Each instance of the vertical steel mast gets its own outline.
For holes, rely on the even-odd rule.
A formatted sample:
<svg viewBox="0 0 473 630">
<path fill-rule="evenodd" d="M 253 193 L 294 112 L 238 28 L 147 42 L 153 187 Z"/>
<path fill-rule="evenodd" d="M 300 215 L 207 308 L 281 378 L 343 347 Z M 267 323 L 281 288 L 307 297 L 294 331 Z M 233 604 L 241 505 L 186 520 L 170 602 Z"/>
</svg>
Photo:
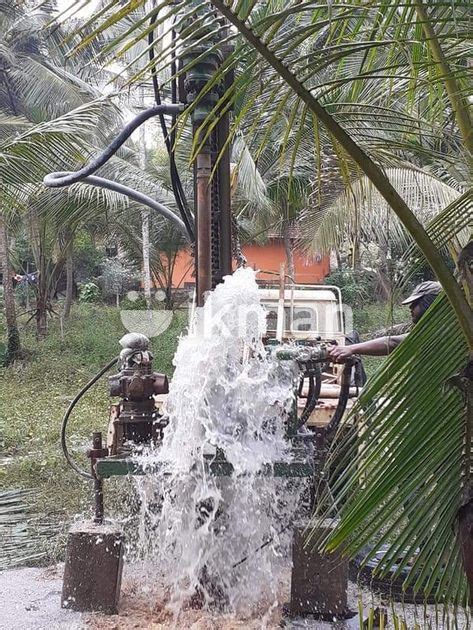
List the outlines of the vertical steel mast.
<svg viewBox="0 0 473 630">
<path fill-rule="evenodd" d="M 209 11 L 208 5 L 205 5 L 180 27 L 187 29 L 192 26 L 192 21 L 200 21 L 195 45 L 188 41 L 180 60 L 183 66 L 191 66 L 184 76 L 182 101 L 193 107 L 192 115 L 193 135 L 194 141 L 200 145 L 194 164 L 194 188 L 196 231 L 196 242 L 195 247 L 197 304 L 202 306 L 206 293 L 222 281 L 223 277 L 232 272 L 232 232 L 230 186 L 230 146 L 223 150 L 229 135 L 229 112 L 222 113 L 215 109 L 221 95 L 231 84 L 231 76 L 227 74 L 223 80 L 218 82 L 209 90 L 205 90 L 208 83 L 215 76 L 229 51 L 228 46 L 218 45 L 229 32 L 220 17 L 221 27 L 216 32 L 215 25 L 218 14 Z M 202 44 L 202 20 L 205 14 L 209 23 L 208 40 Z M 220 118 L 210 131 L 208 126 L 213 117 Z"/>
</svg>

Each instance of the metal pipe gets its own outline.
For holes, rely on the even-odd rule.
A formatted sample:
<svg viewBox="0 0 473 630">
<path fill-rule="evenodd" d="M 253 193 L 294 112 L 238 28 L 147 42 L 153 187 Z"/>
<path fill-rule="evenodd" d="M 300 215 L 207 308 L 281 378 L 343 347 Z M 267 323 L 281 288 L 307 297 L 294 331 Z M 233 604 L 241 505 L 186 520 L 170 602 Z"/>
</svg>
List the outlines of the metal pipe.
<svg viewBox="0 0 473 630">
<path fill-rule="evenodd" d="M 218 165 L 219 198 L 220 236 L 220 241 L 219 245 L 220 251 L 221 273 L 222 277 L 215 279 L 216 283 L 221 282 L 224 276 L 232 273 L 232 226 L 231 203 L 230 162 L 230 146 L 228 145 L 220 156 L 220 161 Z M 230 134 L 230 121 L 228 111 L 221 118 L 217 124 L 216 130 L 217 136 L 217 143 L 219 154 Z"/>
<path fill-rule="evenodd" d="M 196 259 L 198 259 L 196 284 L 197 300 L 197 305 L 202 306 L 204 302 L 204 294 L 212 289 L 211 251 L 211 189 L 210 185 L 211 165 L 210 145 L 206 142 L 196 159 L 195 175 L 196 177 L 196 203 L 197 245 Z"/>
<path fill-rule="evenodd" d="M 103 524 L 104 515 L 103 480 L 96 475 L 95 468 L 96 456 L 103 456 L 102 433 L 100 432 L 93 432 L 93 443 L 91 463 L 92 474 L 94 478 L 94 486 L 95 508 L 94 522 L 98 524 Z"/>
</svg>

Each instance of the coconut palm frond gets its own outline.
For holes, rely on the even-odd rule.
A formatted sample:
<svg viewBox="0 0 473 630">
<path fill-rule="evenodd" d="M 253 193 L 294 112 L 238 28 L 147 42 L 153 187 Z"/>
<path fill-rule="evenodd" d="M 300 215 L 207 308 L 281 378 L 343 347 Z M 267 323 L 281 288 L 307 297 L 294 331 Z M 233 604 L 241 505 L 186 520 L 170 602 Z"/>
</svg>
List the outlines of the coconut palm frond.
<svg viewBox="0 0 473 630">
<path fill-rule="evenodd" d="M 435 74 L 436 65 L 428 53 L 428 44 L 420 38 L 418 18 L 413 4 L 398 11 L 391 1 L 381 8 L 338 5 L 331 2 L 317 4 L 292 2 L 283 4 L 275 0 L 250 5 L 247 12 L 241 10 L 240 4 L 198 2 L 194 0 L 164 1 L 148 12 L 143 11 L 134 19 L 136 6 L 131 4 L 114 11 L 114 4 L 92 16 L 86 25 L 89 32 L 81 41 L 82 48 L 95 38 L 116 28 L 120 32 L 103 51 L 105 55 L 114 49 L 118 59 L 141 40 L 145 45 L 140 54 L 146 55 L 148 33 L 163 28 L 155 61 L 157 72 L 169 71 L 171 51 L 194 47 L 201 31 L 208 46 L 228 38 L 217 15 L 222 13 L 237 27 L 245 39 L 230 36 L 237 45 L 218 77 L 237 67 L 234 87 L 223 96 L 223 101 L 233 103 L 236 112 L 252 110 L 256 112 L 254 124 L 266 127 L 273 120 L 270 113 L 289 99 L 294 99 L 294 89 L 283 82 L 279 70 L 260 61 L 255 53 L 255 42 L 247 37 L 250 32 L 272 52 L 323 105 L 330 106 L 331 112 L 357 142 L 376 152 L 389 152 L 389 147 L 409 149 L 423 135 L 423 151 L 436 151 L 428 140 L 429 133 L 442 127 L 450 109 Z M 458 26 L 469 23 L 464 5 L 457 3 L 441 15 L 441 38 L 454 38 L 456 45 L 449 47 L 446 53 L 454 77 L 465 90 L 464 51 L 461 44 L 466 41 L 466 31 Z M 144 58 L 130 62 L 141 69 L 131 80 L 140 80 L 151 71 Z M 179 35 L 173 44 L 169 34 L 173 26 Z M 432 103 L 438 103 L 438 110 L 433 111 Z M 436 9 L 432 9 L 432 20 L 436 18 Z M 415 94 L 411 87 L 415 84 L 419 87 Z M 424 111 L 428 114 L 425 118 L 419 114 Z M 157 16 L 155 24 L 149 22 Z M 435 98 L 427 97 L 435 92 Z"/>
<path fill-rule="evenodd" d="M 13 116 L 0 110 L 0 143 L 1 143 L 8 139 L 16 136 L 31 127 L 31 122 L 22 116 Z"/>
<path fill-rule="evenodd" d="M 41 180 L 44 175 L 54 170 L 66 169 L 83 157 L 90 147 L 85 139 L 93 134 L 101 109 L 100 103 L 91 103 L 80 107 L 53 120 L 32 126 L 17 136 L 8 138 L 0 143 L 0 165 L 4 183 L 14 187 L 18 187 L 28 183 L 36 183 Z"/>
<path fill-rule="evenodd" d="M 46 115 L 54 117 L 77 107 L 90 100 L 95 100 L 101 96 L 99 91 L 81 81 L 70 73 L 60 68 L 56 68 L 48 62 L 33 56 L 21 58 L 18 65 L 9 72 L 12 87 L 22 102 L 22 106 L 29 111 L 41 111 Z"/>
<path fill-rule="evenodd" d="M 260 172 L 259 171 L 248 147 L 242 136 L 237 136 L 232 149 L 232 157 L 234 164 L 232 171 L 232 187 L 234 191 L 234 202 L 237 206 L 240 200 L 244 200 L 244 202 L 251 205 L 254 209 L 263 210 L 268 209 L 271 204 L 268 194 L 267 187 Z"/>
<path fill-rule="evenodd" d="M 465 450 L 466 418 L 462 394 L 454 388 L 447 388 L 447 380 L 462 369 L 468 356 L 468 351 L 448 300 L 442 295 L 404 341 L 389 358 L 361 395 L 355 409 L 347 419 L 330 457 L 327 470 L 332 498 L 330 510 L 336 509 L 341 520 L 336 522 L 333 534 L 326 542 L 331 550 L 340 545 L 352 557 L 362 554 L 364 564 L 376 557 L 375 575 L 400 575 L 405 587 L 413 587 L 420 603 L 427 595 L 451 603 L 466 604 L 466 586 L 455 533 L 458 510 L 462 502 L 463 482 L 471 464 L 471 451 Z M 319 512 L 314 522 L 328 514 Z"/>
<path fill-rule="evenodd" d="M 404 247 L 410 242 L 400 222 L 391 216 L 389 205 L 365 176 L 351 183 L 333 202 L 314 209 L 308 208 L 304 215 L 304 221 L 307 226 L 307 236 L 301 246 L 312 252 L 321 251 L 326 252 L 338 247 L 354 232 L 363 233 L 365 242 L 394 241 L 402 242 Z M 394 187 L 413 211 L 420 222 L 425 224 L 444 208 L 461 195 L 461 189 L 454 188 L 426 172 L 419 169 L 405 168 L 385 169 L 385 173 Z"/>
<path fill-rule="evenodd" d="M 457 198 L 440 212 L 427 226 L 426 230 L 429 236 L 435 244 L 439 252 L 439 256 L 443 256 L 447 261 L 453 252 L 456 256 L 472 237 L 473 231 L 473 189 L 470 189 Z M 401 289 L 425 264 L 425 259 L 414 243 L 410 245 L 403 256 L 402 265 L 405 269 L 399 284 Z"/>
</svg>

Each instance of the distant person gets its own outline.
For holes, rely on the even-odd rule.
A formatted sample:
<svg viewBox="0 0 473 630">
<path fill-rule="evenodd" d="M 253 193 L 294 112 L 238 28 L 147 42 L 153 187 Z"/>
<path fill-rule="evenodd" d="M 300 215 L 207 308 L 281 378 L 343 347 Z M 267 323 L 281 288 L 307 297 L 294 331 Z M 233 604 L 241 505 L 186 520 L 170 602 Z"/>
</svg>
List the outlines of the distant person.
<svg viewBox="0 0 473 630">
<path fill-rule="evenodd" d="M 330 346 L 329 351 L 329 355 L 332 360 L 338 363 L 342 363 L 354 355 L 383 356 L 390 354 L 407 336 L 407 334 L 387 336 L 374 339 L 364 342 L 356 343 L 346 346 Z M 409 305 L 412 320 L 414 324 L 418 322 L 431 305 L 442 290 L 440 283 L 435 281 L 427 281 L 420 284 L 415 288 L 410 296 L 401 303 L 404 305 Z"/>
</svg>

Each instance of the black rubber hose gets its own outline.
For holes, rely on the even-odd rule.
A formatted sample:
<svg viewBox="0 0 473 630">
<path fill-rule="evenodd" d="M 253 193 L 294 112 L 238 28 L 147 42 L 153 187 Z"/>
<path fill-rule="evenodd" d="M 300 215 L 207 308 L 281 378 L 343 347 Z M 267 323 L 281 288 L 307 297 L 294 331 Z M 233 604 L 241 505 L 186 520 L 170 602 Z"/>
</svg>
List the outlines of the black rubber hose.
<svg viewBox="0 0 473 630">
<path fill-rule="evenodd" d="M 160 113 L 159 118 L 162 131 L 170 162 L 170 170 L 171 184 L 178 208 L 182 218 L 187 228 L 192 241 L 195 241 L 195 237 L 194 218 L 189 208 L 184 190 L 180 178 L 175 161 L 174 147 L 175 135 L 174 131 L 169 135 L 164 115 Z M 159 85 L 154 61 L 155 57 L 154 50 L 154 28 L 148 33 L 149 59 L 152 65 L 151 70 L 152 82 L 156 104 L 161 105 L 161 98 Z M 172 99 L 174 104 L 176 97 L 175 76 L 175 61 L 172 61 L 171 72 L 173 76 Z M 158 16 L 157 12 L 150 18 L 150 27 L 154 24 Z M 174 129 L 175 119 L 173 115 L 172 126 Z M 175 37 L 173 30 L 173 41 Z"/>
<path fill-rule="evenodd" d="M 126 196 L 140 203 L 149 207 L 174 223 L 182 232 L 186 238 L 190 239 L 187 229 L 184 223 L 177 214 L 162 204 L 142 193 L 120 183 L 97 176 L 88 176 L 81 179 L 81 183 L 87 183 L 101 188 L 108 189 Z M 58 172 L 47 175 L 44 180 L 45 185 L 51 186 L 51 182 L 61 181 L 72 172 L 64 172 Z"/>
<path fill-rule="evenodd" d="M 315 381 L 313 373 L 309 373 L 309 385 L 307 395 L 306 403 L 303 411 L 301 415 L 300 420 L 301 420 L 306 413 L 306 411 L 308 408 L 312 400 L 315 387 Z M 297 428 L 300 428 L 301 422 L 299 422 Z M 302 425 L 305 421 L 305 419 L 302 423 Z"/>
<path fill-rule="evenodd" d="M 298 397 L 302 397 L 303 389 L 305 378 L 304 373 L 300 378 L 298 388 Z"/>
<path fill-rule="evenodd" d="M 55 178 L 48 175 L 44 178 L 43 183 L 49 187 L 61 187 L 68 186 L 83 180 L 87 176 L 91 175 L 108 161 L 120 148 L 138 127 L 150 118 L 162 113 L 169 113 L 167 114 L 179 113 L 183 111 L 183 106 L 176 104 L 167 104 L 165 105 L 156 105 L 143 111 L 130 122 L 124 128 L 120 133 L 102 153 L 90 163 L 79 170 L 61 178 Z"/>
<path fill-rule="evenodd" d="M 344 413 L 345 412 L 349 397 L 351 380 L 351 374 L 353 363 L 348 361 L 344 366 L 342 374 L 340 394 L 335 412 L 325 430 L 326 436 L 329 437 L 332 433 L 336 431 Z"/>
<path fill-rule="evenodd" d="M 119 357 L 117 356 L 103 368 L 84 386 L 71 402 L 63 418 L 61 428 L 61 446 L 65 458 L 70 467 L 79 475 L 87 479 L 95 479 L 93 475 L 79 467 L 72 459 L 68 450 L 66 439 L 66 433 L 68 421 L 71 414 L 76 405 L 82 397 L 111 367 L 117 363 Z"/>
<path fill-rule="evenodd" d="M 297 423 L 296 430 L 297 431 L 309 420 L 310 416 L 317 404 L 320 395 L 322 382 L 322 376 L 320 366 L 316 364 L 315 371 L 315 384 L 314 381 L 314 375 L 310 375 L 308 397 L 306 405 Z"/>
</svg>

